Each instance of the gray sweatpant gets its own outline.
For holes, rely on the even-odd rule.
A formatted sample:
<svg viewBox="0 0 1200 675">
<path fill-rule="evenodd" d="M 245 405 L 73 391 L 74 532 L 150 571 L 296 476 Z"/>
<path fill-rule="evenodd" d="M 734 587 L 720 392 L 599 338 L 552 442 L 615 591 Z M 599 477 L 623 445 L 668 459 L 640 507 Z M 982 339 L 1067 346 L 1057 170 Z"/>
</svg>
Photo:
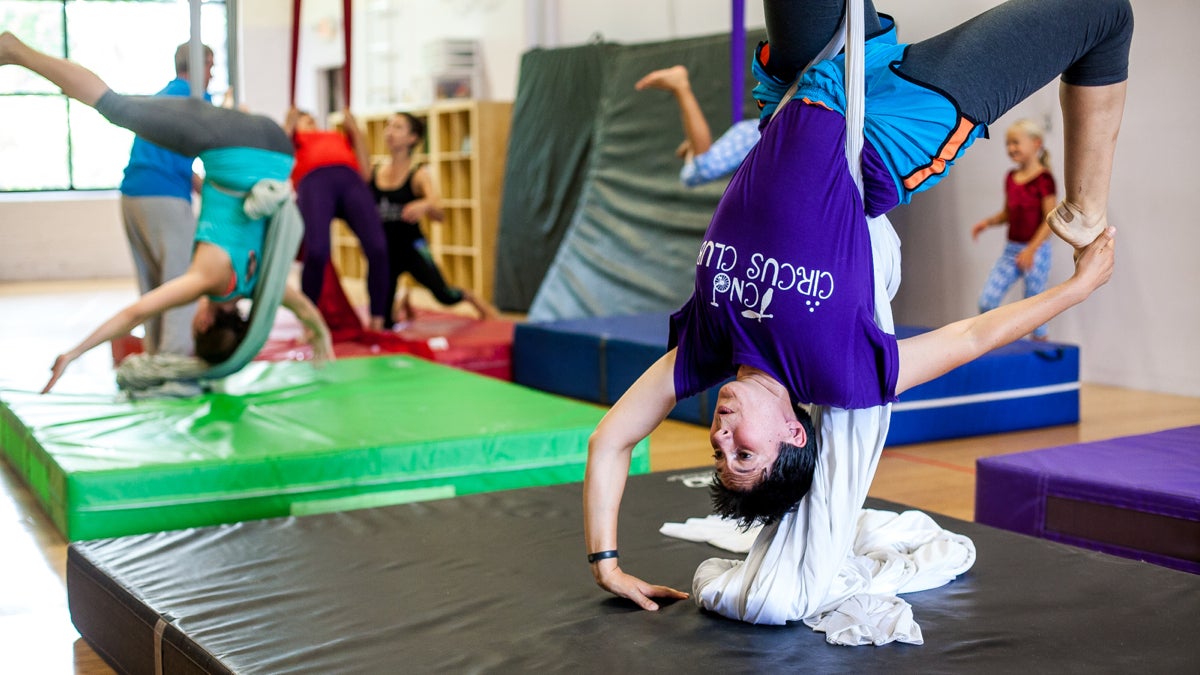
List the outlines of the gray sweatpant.
<svg viewBox="0 0 1200 675">
<path fill-rule="evenodd" d="M 136 268 L 140 290 L 143 294 L 186 272 L 190 264 L 196 227 L 196 220 L 191 202 L 173 197 L 134 197 L 122 195 L 121 206 L 125 229 Z M 146 332 L 144 347 L 148 354 L 167 354 L 192 355 L 194 351 L 192 320 L 197 307 L 195 302 L 170 309 L 144 323 Z"/>
</svg>

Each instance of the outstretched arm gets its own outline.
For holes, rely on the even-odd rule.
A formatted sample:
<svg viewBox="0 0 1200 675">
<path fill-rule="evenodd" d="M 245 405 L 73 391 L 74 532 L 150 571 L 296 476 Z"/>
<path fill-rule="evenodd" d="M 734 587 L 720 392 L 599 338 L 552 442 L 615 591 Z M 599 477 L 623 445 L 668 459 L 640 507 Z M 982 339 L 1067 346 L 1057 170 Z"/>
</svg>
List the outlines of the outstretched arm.
<svg viewBox="0 0 1200 675">
<path fill-rule="evenodd" d="M 205 276 L 197 271 L 194 263 L 188 271 L 141 296 L 137 301 L 119 311 L 98 327 L 82 341 L 70 350 L 58 356 L 52 368 L 52 376 L 42 390 L 43 394 L 49 392 L 60 378 L 69 364 L 91 349 L 103 343 L 127 334 L 135 327 L 166 310 L 192 302 L 206 293 L 211 285 Z"/>
<path fill-rule="evenodd" d="M 585 539 L 588 553 L 617 549 L 617 527 L 619 507 L 629 469 L 633 447 L 661 423 L 676 403 L 673 378 L 676 350 L 671 349 L 645 372 L 607 413 L 589 439 L 589 452 L 584 485 Z M 608 558 L 591 564 L 592 572 L 598 585 L 616 595 L 631 599 L 644 609 L 655 610 L 659 607 L 651 598 L 686 598 L 687 594 L 668 587 L 649 584 L 622 571 L 617 558 Z"/>
<path fill-rule="evenodd" d="M 1070 279 L 1040 294 L 946 326 L 934 331 L 899 341 L 899 373 L 896 394 L 935 378 L 998 347 L 1011 343 L 1088 297 L 1111 277 L 1114 262 L 1115 228 L 1109 228 L 1083 251 L 1076 263 L 1076 270 Z"/>
<path fill-rule="evenodd" d="M 1007 223 L 1008 219 L 1006 209 L 1002 208 L 999 212 L 980 221 L 973 226 L 972 231 L 972 239 L 976 241 L 980 233 L 989 228 Z"/>
</svg>

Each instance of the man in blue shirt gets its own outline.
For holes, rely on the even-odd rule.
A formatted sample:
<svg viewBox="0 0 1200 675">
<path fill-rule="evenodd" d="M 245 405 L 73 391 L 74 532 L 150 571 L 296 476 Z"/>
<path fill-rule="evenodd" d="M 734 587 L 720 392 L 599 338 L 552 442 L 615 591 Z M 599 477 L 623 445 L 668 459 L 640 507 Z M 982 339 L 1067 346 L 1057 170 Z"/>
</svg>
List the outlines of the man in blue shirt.
<svg viewBox="0 0 1200 675">
<path fill-rule="evenodd" d="M 143 294 L 184 273 L 190 264 L 196 225 L 191 193 L 198 191 L 200 182 L 192 170 L 193 159 L 167 150 L 136 136 L 120 188 L 123 220 L 137 271 L 140 290 Z M 194 303 L 172 309 L 146 322 L 145 351 L 151 354 L 163 353 L 189 355 L 194 351 L 191 322 L 196 308 Z M 189 71 L 190 45 L 186 43 L 178 47 L 175 54 L 176 77 L 155 96 L 190 96 Z M 206 90 L 211 77 L 213 51 L 204 45 L 203 83 Z M 204 99 L 211 102 L 211 96 L 205 91 Z"/>
</svg>

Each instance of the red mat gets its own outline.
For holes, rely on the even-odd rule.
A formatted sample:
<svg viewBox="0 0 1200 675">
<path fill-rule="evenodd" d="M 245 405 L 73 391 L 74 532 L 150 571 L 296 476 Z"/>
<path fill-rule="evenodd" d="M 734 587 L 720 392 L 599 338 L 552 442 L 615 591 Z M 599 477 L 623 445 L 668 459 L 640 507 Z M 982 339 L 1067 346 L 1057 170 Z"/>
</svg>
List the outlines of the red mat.
<svg viewBox="0 0 1200 675">
<path fill-rule="evenodd" d="M 371 331 L 364 327 L 364 317 L 355 311 L 345 294 L 333 268 L 329 266 L 318 307 L 331 331 L 335 355 L 339 358 L 370 356 L 385 354 L 411 354 L 431 361 L 508 381 L 512 381 L 511 362 L 514 322 L 501 319 L 480 319 L 446 312 L 416 311 L 414 317 L 394 331 Z M 312 348 L 303 342 L 303 326 L 289 311 L 278 312 L 270 337 L 254 360 L 308 360 L 312 358 Z M 115 366 L 128 355 L 143 352 L 140 338 L 127 336 L 111 342 Z"/>
</svg>

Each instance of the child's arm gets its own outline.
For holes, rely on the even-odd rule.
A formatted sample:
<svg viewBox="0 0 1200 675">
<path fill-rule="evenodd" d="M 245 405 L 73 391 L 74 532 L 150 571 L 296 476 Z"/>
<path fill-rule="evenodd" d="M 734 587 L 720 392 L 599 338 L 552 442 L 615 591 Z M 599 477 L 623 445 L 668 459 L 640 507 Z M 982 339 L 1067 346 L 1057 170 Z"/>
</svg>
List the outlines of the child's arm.
<svg viewBox="0 0 1200 675">
<path fill-rule="evenodd" d="M 1026 246 L 1016 257 L 1016 263 L 1020 271 L 1026 272 L 1032 269 L 1037 251 L 1052 232 L 1046 218 L 1056 206 L 1056 196 L 1052 194 L 1042 197 L 1042 210 L 1043 218 L 1038 228 Z"/>
<path fill-rule="evenodd" d="M 979 234 L 990 227 L 995 226 L 1002 225 L 1008 222 L 1008 218 L 1006 208 L 1002 208 L 999 212 L 991 216 L 980 221 L 973 226 L 972 231 L 972 239 L 977 240 Z"/>
</svg>

